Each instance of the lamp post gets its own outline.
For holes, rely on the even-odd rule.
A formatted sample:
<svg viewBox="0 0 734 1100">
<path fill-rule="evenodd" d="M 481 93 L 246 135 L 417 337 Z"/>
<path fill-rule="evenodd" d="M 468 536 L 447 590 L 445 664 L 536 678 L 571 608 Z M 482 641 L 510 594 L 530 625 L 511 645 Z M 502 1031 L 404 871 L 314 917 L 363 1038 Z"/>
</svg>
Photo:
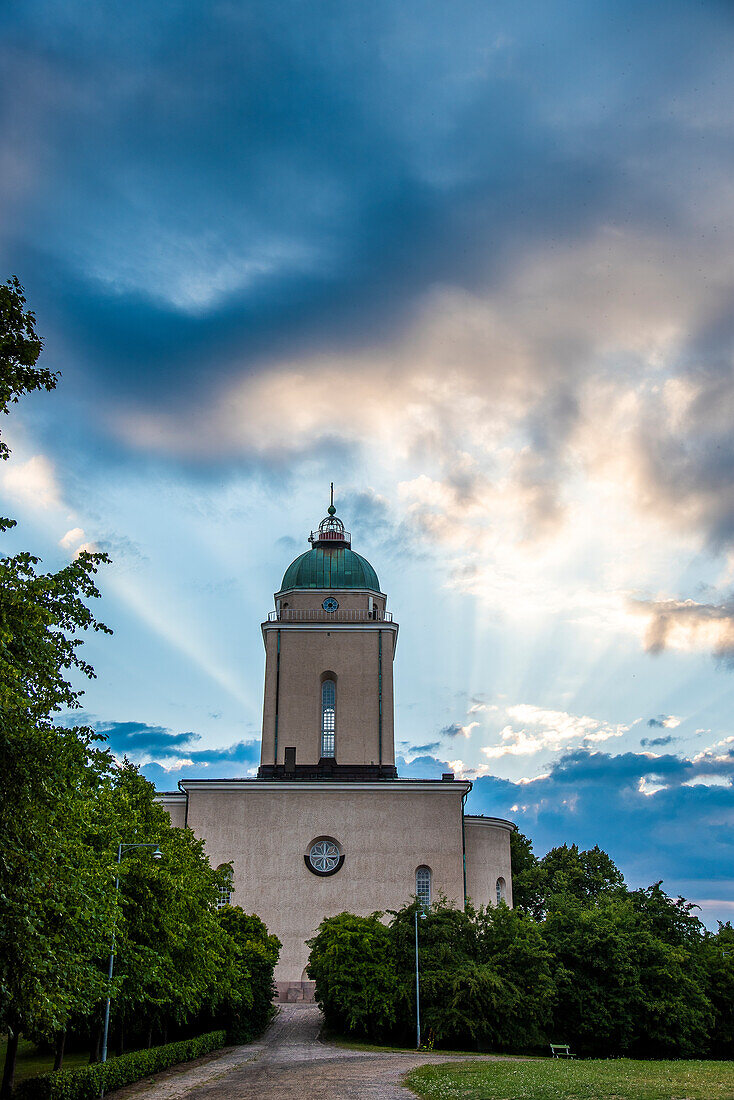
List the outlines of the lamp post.
<svg viewBox="0 0 734 1100">
<path fill-rule="evenodd" d="M 419 966 L 418 937 L 418 908 L 417 906 L 414 914 L 415 920 L 415 959 L 416 981 L 416 1049 L 419 1050 L 421 1045 L 420 1016 L 420 989 Z M 426 920 L 426 913 L 422 909 L 420 915 L 422 920 Z"/>
<path fill-rule="evenodd" d="M 101 1062 L 105 1063 L 107 1059 L 108 1038 L 109 1026 L 111 985 L 113 974 L 116 939 L 116 924 L 117 908 L 116 904 L 113 922 L 111 948 L 108 967 L 108 994 L 106 1000 L 101 1058 Z M 159 861 L 163 858 L 163 854 L 157 843 L 135 843 L 127 844 L 119 843 L 116 861 L 119 867 L 124 852 L 137 848 L 153 848 L 152 858 Z M 119 893 L 119 869 L 115 881 L 116 901 Z"/>
</svg>

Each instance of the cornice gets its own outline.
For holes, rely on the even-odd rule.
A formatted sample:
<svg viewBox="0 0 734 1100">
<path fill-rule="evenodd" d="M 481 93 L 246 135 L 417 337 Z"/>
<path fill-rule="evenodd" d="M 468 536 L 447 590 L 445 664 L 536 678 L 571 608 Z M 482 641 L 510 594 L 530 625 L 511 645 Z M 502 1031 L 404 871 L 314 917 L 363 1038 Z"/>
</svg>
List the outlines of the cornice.
<svg viewBox="0 0 734 1100">
<path fill-rule="evenodd" d="M 475 815 L 465 815 L 464 819 L 467 826 L 484 826 L 494 828 L 502 828 L 509 832 L 513 832 L 517 831 L 517 825 L 514 823 L 505 819 Z"/>
<path fill-rule="evenodd" d="M 299 791 L 309 790 L 324 793 L 331 791 L 370 791 L 376 794 L 384 791 L 409 793 L 418 791 L 449 792 L 456 794 L 468 793 L 473 786 L 470 780 L 420 780 L 404 779 L 361 781 L 337 780 L 328 779 L 318 780 L 274 780 L 254 779 L 240 779 L 202 780 L 192 779 L 179 781 L 182 791 L 207 791 L 218 790 L 247 792 L 258 791 L 267 791 L 271 792 L 280 790 Z"/>
</svg>

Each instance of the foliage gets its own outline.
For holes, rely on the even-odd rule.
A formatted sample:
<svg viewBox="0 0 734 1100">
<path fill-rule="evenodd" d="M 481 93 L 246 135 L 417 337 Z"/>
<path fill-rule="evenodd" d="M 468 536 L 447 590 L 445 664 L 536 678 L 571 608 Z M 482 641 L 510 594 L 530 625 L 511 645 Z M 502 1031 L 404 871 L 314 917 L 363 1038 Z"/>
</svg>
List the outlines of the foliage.
<svg viewBox="0 0 734 1100">
<path fill-rule="evenodd" d="M 80 709 L 82 690 L 74 685 L 95 674 L 80 652 L 86 631 L 110 632 L 88 606 L 99 596 L 94 577 L 107 556 L 84 551 L 57 573 L 41 572 L 39 559 L 28 552 L 0 558 L 0 1030 L 9 1034 L 1 1095 L 10 1096 L 19 1035 L 56 1043 L 60 1054 L 68 1030 L 98 1046 L 104 1002 L 109 993 L 118 1049 L 126 1039 L 151 1046 L 153 1033 L 186 1028 L 197 1014 L 226 1006 L 237 1011 L 240 1031 L 259 1027 L 271 998 L 273 969 L 279 945 L 256 918 L 244 918 L 239 939 L 216 914 L 216 899 L 232 871 L 211 869 L 202 845 L 189 830 L 173 828 L 151 785 L 127 761 L 119 768 L 89 726 L 70 726 L 58 716 Z M 56 375 L 36 365 L 42 346 L 19 283 L 13 278 L 0 288 L 0 411 L 5 412 L 26 393 L 56 387 Z M 116 945 L 114 981 L 109 988 L 106 971 L 113 931 Z M 160 845 L 164 860 L 154 864 L 145 843 Z M 119 843 L 124 844 L 124 860 L 115 865 Z M 0 520 L 0 532 L 14 526 L 13 520 Z M 2 442 L 0 456 L 6 460 L 10 449 Z"/>
<path fill-rule="evenodd" d="M 629 898 L 606 898 L 587 906 L 564 899 L 548 915 L 542 926 L 543 935 L 555 961 L 556 1007 L 554 1013 L 555 1041 L 567 1041 L 569 1035 L 581 1053 L 605 1055 L 623 1053 L 688 1055 L 705 1051 L 712 1011 L 702 987 L 697 958 L 683 947 L 675 947 L 658 938 L 636 911 Z"/>
<path fill-rule="evenodd" d="M 20 396 L 41 389 L 51 390 L 55 388 L 57 376 L 45 368 L 38 368 L 36 364 L 43 346 L 41 338 L 37 335 L 35 314 L 25 309 L 26 301 L 20 284 L 16 277 L 10 277 L 5 285 L 0 285 L 0 411 L 7 414 L 9 405 L 17 402 Z M 0 439 L 0 459 L 7 459 L 10 453 L 6 443 Z"/>
<path fill-rule="evenodd" d="M 734 1100 L 734 1064 L 727 1062 L 675 1061 L 631 1061 L 627 1059 L 574 1061 L 547 1060 L 498 1062 L 481 1060 L 418 1067 L 407 1074 L 406 1083 L 422 1100 L 505 1100 L 509 1097 L 531 1097 L 535 1100 L 638 1100 L 670 1100 L 675 1097 L 684 1097 L 688 1100 Z"/>
<path fill-rule="evenodd" d="M 729 921 L 724 924 L 720 922 L 717 933 L 706 938 L 703 948 L 703 966 L 705 974 L 705 986 L 707 995 L 711 1004 L 714 1018 L 712 1029 L 712 1053 L 717 1057 L 734 1058 L 734 929 Z"/>
<path fill-rule="evenodd" d="M 541 918 L 557 895 L 569 897 L 585 904 L 604 896 L 611 896 L 625 891 L 623 875 L 608 855 L 597 846 L 588 850 L 580 850 L 577 845 L 564 845 L 551 849 L 540 861 L 534 856 L 530 842 L 520 834 L 511 836 L 513 877 L 513 903 Z"/>
<path fill-rule="evenodd" d="M 630 893 L 630 897 L 635 910 L 643 916 L 652 933 L 671 946 L 692 946 L 698 942 L 705 931 L 703 924 L 692 912 L 698 907 L 679 896 L 676 900 L 670 897 L 662 890 L 662 882 L 659 881 L 646 889 L 639 889 Z"/>
<path fill-rule="evenodd" d="M 275 935 L 269 934 L 263 921 L 254 914 L 246 914 L 240 907 L 226 906 L 219 911 L 218 918 L 222 931 L 228 942 L 228 953 L 235 962 L 227 981 L 219 980 L 210 998 L 208 1019 L 226 1027 L 229 1041 L 235 1043 L 249 1042 L 262 1031 L 272 1017 L 274 988 L 273 975 L 281 944 Z"/>
<path fill-rule="evenodd" d="M 226 1038 L 225 1031 L 216 1031 L 198 1037 L 128 1054 L 100 1063 L 81 1068 L 40 1075 L 22 1082 L 15 1089 L 14 1100 L 97 1100 L 101 1093 L 120 1088 L 180 1063 L 194 1059 L 222 1047 Z"/>
<path fill-rule="evenodd" d="M 52 1071 L 54 1059 L 54 1051 L 48 1044 L 44 1044 L 43 1048 L 39 1049 L 38 1045 L 26 1039 L 20 1039 L 18 1046 L 18 1052 L 15 1070 L 15 1081 Z M 68 1067 L 80 1066 L 88 1064 L 88 1051 L 69 1051 L 64 1057 L 64 1065 Z M 4 1059 L 7 1039 L 0 1037 L 0 1065 Z"/>
<path fill-rule="evenodd" d="M 583 871 L 575 876 L 559 870 L 574 887 L 550 895 L 544 917 L 504 905 L 480 911 L 455 909 L 442 899 L 418 919 L 422 1030 L 444 1047 L 524 1051 L 547 1049 L 548 1042 L 570 1042 L 580 1055 L 693 1056 L 729 1051 L 732 1042 L 734 961 L 725 945 L 734 941 L 732 929 L 722 929 L 716 945 L 684 903 L 667 897 L 659 886 L 631 894 L 622 889 L 602 853 L 593 852 L 591 861 L 577 860 L 577 851 L 566 849 L 556 863 Z M 346 913 L 323 922 L 312 944 L 310 971 L 317 980 L 316 993 L 333 1030 L 404 1043 L 415 1033 L 415 920 L 417 909 L 414 903 L 393 914 L 390 924 Z"/>
<path fill-rule="evenodd" d="M 396 990 L 391 934 L 378 912 L 364 918 L 345 912 L 335 916 L 326 918 L 308 944 L 311 949 L 308 968 L 309 976 L 316 984 L 316 997 L 322 1010 L 327 1026 L 376 1039 L 390 1032 L 397 1020 Z"/>
<path fill-rule="evenodd" d="M 538 899 L 538 867 L 539 861 L 533 851 L 532 841 L 517 829 L 510 833 L 513 905 L 533 911 Z"/>
</svg>

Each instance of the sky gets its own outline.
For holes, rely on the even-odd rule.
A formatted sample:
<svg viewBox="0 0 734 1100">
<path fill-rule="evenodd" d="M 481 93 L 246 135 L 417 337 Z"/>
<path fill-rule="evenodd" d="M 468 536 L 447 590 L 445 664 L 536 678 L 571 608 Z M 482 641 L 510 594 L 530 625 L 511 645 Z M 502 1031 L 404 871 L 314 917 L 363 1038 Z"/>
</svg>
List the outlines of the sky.
<svg viewBox="0 0 734 1100">
<path fill-rule="evenodd" d="M 98 614 L 115 632 L 89 638 L 86 651 L 98 677 L 87 686 L 83 714 L 163 790 L 185 777 L 251 775 L 258 764 L 264 660 L 260 628 L 286 568 L 327 509 L 329 481 L 355 548 L 373 563 L 401 630 L 395 667 L 397 748 L 401 775 L 437 777 L 448 768 L 474 781 L 468 811 L 512 818 L 541 853 L 564 841 L 607 849 L 634 887 L 658 881 L 696 902 L 707 924 L 734 918 L 734 134 L 734 13 L 729 3 L 525 2 L 168 0 L 166 4 L 32 0 L 0 8 L 0 275 L 18 275 L 45 341 L 42 364 L 62 374 L 56 392 L 26 397 L 1 427 L 14 453 L 0 471 L 2 506 L 20 522 L 4 539 L 4 553 L 31 548 L 54 570 L 87 545 L 107 551 Z"/>
</svg>

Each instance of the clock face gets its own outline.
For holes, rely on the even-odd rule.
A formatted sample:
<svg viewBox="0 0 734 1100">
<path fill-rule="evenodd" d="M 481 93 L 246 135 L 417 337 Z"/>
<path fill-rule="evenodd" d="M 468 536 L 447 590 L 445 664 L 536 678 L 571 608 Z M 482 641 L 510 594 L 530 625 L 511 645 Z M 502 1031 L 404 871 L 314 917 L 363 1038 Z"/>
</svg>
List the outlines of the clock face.
<svg viewBox="0 0 734 1100">
<path fill-rule="evenodd" d="M 333 612 L 338 609 L 339 603 L 334 597 L 330 596 L 325 599 L 322 604 L 323 609 L 328 612 Z"/>
</svg>

